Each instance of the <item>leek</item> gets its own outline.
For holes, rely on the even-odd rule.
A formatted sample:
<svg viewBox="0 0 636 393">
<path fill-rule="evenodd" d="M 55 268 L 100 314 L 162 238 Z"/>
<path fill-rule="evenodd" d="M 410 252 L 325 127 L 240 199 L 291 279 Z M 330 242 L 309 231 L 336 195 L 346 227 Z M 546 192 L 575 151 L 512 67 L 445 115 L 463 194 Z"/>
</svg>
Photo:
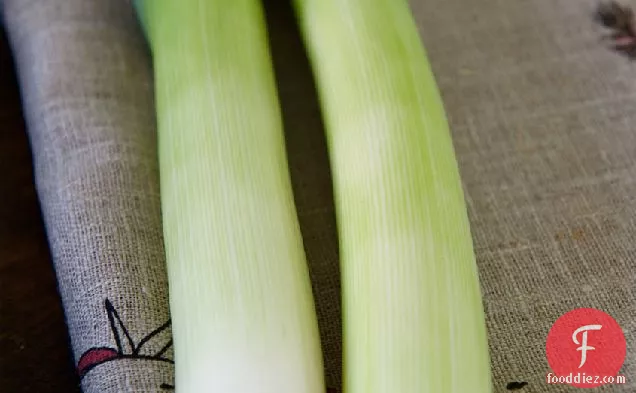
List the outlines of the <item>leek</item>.
<svg viewBox="0 0 636 393">
<path fill-rule="evenodd" d="M 324 393 L 323 369 L 317 322 L 306 261 L 292 194 L 274 78 L 261 6 L 256 0 L 143 0 L 135 3 L 153 55 L 159 146 L 161 195 L 175 354 L 175 384 L 178 393 Z"/>
<path fill-rule="evenodd" d="M 431 67 L 407 2 L 402 0 L 295 0 L 295 10 L 313 69 L 324 113 L 332 172 L 341 252 L 343 299 L 343 380 L 345 393 L 483 393 L 492 392 L 490 362 L 479 280 L 463 192 L 448 123 Z"/>
</svg>

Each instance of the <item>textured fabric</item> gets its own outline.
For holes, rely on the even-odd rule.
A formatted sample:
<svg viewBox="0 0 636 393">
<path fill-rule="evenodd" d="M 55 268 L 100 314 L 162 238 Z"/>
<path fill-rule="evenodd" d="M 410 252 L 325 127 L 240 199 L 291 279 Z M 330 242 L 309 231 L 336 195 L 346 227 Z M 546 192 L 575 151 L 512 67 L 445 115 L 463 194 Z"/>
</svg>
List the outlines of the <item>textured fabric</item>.
<svg viewBox="0 0 636 393">
<path fill-rule="evenodd" d="M 594 307 L 609 313 L 622 326 L 627 342 L 627 357 L 620 374 L 627 377 L 627 384 L 607 386 L 607 391 L 630 392 L 636 391 L 636 225 L 636 75 L 633 65 L 600 42 L 604 33 L 592 19 L 597 1 L 542 0 L 522 1 L 486 0 L 475 2 L 459 0 L 415 0 L 412 6 L 442 91 L 452 129 L 465 188 L 485 302 L 496 392 L 503 392 L 508 381 L 527 381 L 526 392 L 577 392 L 577 388 L 546 384 L 545 377 L 550 370 L 545 357 L 545 340 L 552 323 L 562 314 L 577 307 Z"/>
<path fill-rule="evenodd" d="M 173 373 L 165 265 L 161 228 L 154 109 L 150 60 L 134 15 L 127 2 L 115 1 L 60 0 L 6 0 L 4 4 L 6 24 L 17 65 L 29 135 L 32 145 L 36 183 L 78 371 L 84 392 L 159 392 L 162 384 L 173 384 Z"/>
</svg>

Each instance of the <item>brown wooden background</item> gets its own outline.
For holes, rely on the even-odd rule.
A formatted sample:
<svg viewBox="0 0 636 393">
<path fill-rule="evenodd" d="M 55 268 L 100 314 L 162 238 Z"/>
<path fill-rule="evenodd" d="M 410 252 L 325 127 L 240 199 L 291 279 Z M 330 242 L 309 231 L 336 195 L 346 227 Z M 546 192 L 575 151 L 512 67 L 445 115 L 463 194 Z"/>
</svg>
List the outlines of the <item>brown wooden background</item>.
<svg viewBox="0 0 636 393">
<path fill-rule="evenodd" d="M 0 39 L 0 150 L 0 247 L 0 391 L 5 393 L 40 392 L 80 392 L 78 381 L 75 375 L 64 318 L 39 207 L 36 191 L 34 187 L 30 148 L 21 111 L 20 96 L 9 45 L 3 30 Z"/>
</svg>

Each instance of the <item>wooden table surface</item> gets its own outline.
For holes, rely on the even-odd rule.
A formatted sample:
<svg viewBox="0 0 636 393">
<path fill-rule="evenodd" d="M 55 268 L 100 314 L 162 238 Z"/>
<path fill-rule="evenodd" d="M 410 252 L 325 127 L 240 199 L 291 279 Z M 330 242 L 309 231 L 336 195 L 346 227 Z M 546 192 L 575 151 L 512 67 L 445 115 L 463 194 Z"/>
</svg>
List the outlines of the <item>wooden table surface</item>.
<svg viewBox="0 0 636 393">
<path fill-rule="evenodd" d="M 0 185 L 1 202 L 0 207 L 0 392 L 12 393 L 33 392 L 41 393 L 56 392 L 74 393 L 80 391 L 74 370 L 67 332 L 53 268 L 33 180 L 33 173 L 29 143 L 21 110 L 20 97 L 9 46 L 3 31 L 0 43 L 0 143 L 0 171 L 2 178 Z"/>
</svg>

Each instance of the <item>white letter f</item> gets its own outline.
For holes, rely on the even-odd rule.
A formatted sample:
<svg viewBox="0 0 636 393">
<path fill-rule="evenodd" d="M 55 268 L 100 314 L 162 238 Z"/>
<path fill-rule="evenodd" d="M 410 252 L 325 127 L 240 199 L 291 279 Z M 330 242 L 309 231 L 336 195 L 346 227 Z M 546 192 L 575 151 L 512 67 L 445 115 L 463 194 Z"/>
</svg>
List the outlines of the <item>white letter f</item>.
<svg viewBox="0 0 636 393">
<path fill-rule="evenodd" d="M 577 348 L 577 351 L 581 351 L 582 355 L 581 360 L 579 367 L 580 368 L 585 364 L 586 360 L 586 354 L 588 350 L 594 350 L 595 348 L 591 346 L 587 346 L 588 330 L 600 330 L 602 327 L 602 325 L 587 325 L 579 328 L 575 330 L 572 336 L 572 339 L 575 344 L 581 344 L 581 346 Z M 582 331 L 582 344 L 577 339 L 577 335 Z"/>
</svg>

